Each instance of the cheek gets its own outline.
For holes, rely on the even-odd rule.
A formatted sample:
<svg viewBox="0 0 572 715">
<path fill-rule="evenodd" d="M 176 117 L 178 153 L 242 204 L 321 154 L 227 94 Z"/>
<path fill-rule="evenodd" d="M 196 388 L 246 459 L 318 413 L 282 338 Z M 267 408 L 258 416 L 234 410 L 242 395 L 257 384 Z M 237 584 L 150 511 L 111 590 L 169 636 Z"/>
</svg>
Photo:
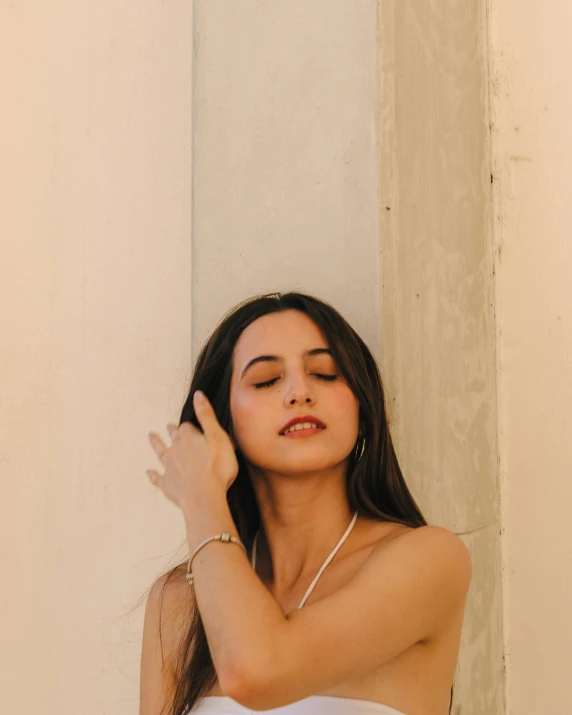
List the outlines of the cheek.
<svg viewBox="0 0 572 715">
<path fill-rule="evenodd" d="M 246 391 L 238 391 L 231 396 L 230 405 L 233 428 L 233 432 L 238 442 L 243 443 L 248 441 L 254 439 L 255 435 L 260 433 L 260 425 L 265 422 L 265 416 L 260 404 L 255 395 Z"/>
<path fill-rule="evenodd" d="M 336 409 L 343 415 L 344 422 L 349 423 L 357 423 L 359 416 L 359 404 L 356 398 L 347 385 L 342 385 L 335 395 L 333 395 Z"/>
</svg>

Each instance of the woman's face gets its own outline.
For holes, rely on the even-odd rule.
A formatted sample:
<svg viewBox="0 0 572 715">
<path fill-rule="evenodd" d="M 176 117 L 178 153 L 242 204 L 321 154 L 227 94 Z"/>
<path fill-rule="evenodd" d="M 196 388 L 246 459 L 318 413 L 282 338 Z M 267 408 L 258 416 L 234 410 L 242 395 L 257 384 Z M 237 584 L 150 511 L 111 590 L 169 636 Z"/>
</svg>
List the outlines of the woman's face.
<svg viewBox="0 0 572 715">
<path fill-rule="evenodd" d="M 359 422 L 359 403 L 339 372 L 332 356 L 326 352 L 328 345 L 320 329 L 306 314 L 295 309 L 263 316 L 252 323 L 244 330 L 235 347 L 230 394 L 230 404 L 234 441 L 247 461 L 261 470 L 282 473 L 319 471 L 337 465 L 348 457 L 356 442 Z M 284 427 L 293 417 L 314 417 L 325 425 L 325 429 L 287 436 L 282 433 Z"/>
</svg>

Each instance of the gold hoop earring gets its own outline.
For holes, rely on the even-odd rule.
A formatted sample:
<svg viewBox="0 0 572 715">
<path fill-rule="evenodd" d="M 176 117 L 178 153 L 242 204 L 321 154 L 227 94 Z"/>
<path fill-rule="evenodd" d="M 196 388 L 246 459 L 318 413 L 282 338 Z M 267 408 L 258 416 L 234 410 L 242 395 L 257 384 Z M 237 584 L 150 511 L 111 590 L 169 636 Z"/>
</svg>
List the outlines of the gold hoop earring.
<svg viewBox="0 0 572 715">
<path fill-rule="evenodd" d="M 359 449 L 359 455 L 357 454 L 359 445 L 359 442 L 356 446 L 356 462 L 360 460 L 362 457 L 365 450 L 365 446 L 366 442 L 364 437 L 361 441 L 361 449 Z"/>
</svg>

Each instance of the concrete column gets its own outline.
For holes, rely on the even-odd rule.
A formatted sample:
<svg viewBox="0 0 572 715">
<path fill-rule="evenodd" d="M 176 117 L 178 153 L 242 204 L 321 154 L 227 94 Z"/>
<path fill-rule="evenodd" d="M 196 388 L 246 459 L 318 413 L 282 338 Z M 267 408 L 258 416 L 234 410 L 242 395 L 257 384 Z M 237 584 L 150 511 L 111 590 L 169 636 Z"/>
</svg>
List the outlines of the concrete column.
<svg viewBox="0 0 572 715">
<path fill-rule="evenodd" d="M 382 368 L 393 409 L 393 430 L 404 473 L 428 520 L 460 534 L 473 554 L 474 574 L 468 600 L 452 711 L 457 715 L 501 715 L 504 711 L 499 499 L 498 495 L 494 280 L 490 201 L 485 3 L 481 0 L 450 4 L 437 0 L 379 1 L 380 101 L 380 204 Z"/>
</svg>

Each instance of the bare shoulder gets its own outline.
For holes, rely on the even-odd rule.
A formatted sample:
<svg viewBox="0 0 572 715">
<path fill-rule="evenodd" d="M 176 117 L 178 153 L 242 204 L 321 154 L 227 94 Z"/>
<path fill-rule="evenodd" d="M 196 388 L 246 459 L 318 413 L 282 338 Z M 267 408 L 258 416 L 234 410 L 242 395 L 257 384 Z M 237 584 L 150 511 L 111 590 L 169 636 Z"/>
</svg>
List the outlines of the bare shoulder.
<svg viewBox="0 0 572 715">
<path fill-rule="evenodd" d="M 470 586 L 472 575 L 472 562 L 469 550 L 461 538 L 453 532 L 443 527 L 428 525 L 415 528 L 398 526 L 385 538 L 379 541 L 364 565 L 373 571 L 383 564 L 384 569 L 388 568 L 402 572 L 415 570 L 419 574 L 423 575 L 429 587 L 432 583 L 441 588 L 447 588 L 451 593 L 452 599 L 456 596 L 463 602 Z"/>
<path fill-rule="evenodd" d="M 145 607 L 145 619 L 143 625 L 143 640 L 141 650 L 141 660 L 139 686 L 139 715 L 155 715 L 163 710 L 174 681 L 173 656 L 178 628 L 174 625 L 180 620 L 185 607 L 183 594 L 178 576 L 178 568 L 159 577 L 150 588 Z"/>
<path fill-rule="evenodd" d="M 464 554 L 470 558 L 470 554 L 468 549 L 461 538 L 453 532 L 443 527 L 432 525 L 426 525 L 418 527 L 413 527 L 398 525 L 394 525 L 397 527 L 388 540 L 388 542 L 398 542 L 412 544 L 416 548 L 435 548 L 446 552 L 451 551 L 458 554 Z"/>
<path fill-rule="evenodd" d="M 189 587 L 188 583 L 185 577 L 185 566 L 181 565 L 157 578 L 150 589 L 147 608 L 151 611 L 153 620 L 155 624 L 163 666 L 166 675 L 172 676 L 176 655 L 188 630 L 189 622 L 195 606 L 193 589 Z"/>
</svg>

